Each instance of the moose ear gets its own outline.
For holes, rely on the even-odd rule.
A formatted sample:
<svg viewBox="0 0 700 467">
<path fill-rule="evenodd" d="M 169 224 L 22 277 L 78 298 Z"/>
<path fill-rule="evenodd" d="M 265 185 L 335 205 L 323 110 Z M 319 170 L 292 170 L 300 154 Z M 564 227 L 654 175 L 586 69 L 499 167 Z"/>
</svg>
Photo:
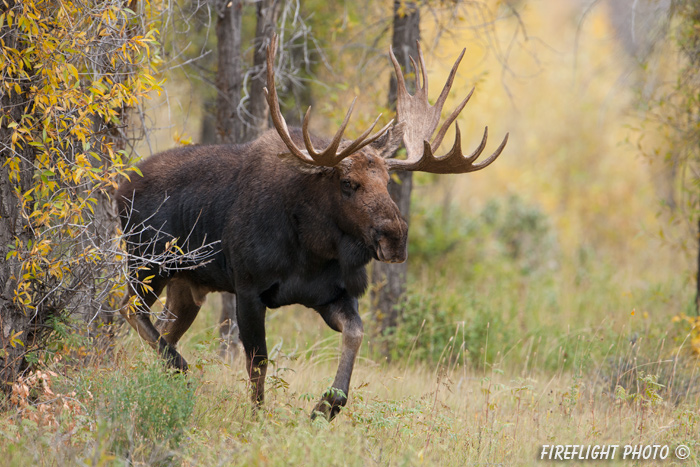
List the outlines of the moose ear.
<svg viewBox="0 0 700 467">
<path fill-rule="evenodd" d="M 403 121 L 393 126 L 383 135 L 369 145 L 378 151 L 379 151 L 382 158 L 391 158 L 401 145 L 406 124 Z"/>
</svg>

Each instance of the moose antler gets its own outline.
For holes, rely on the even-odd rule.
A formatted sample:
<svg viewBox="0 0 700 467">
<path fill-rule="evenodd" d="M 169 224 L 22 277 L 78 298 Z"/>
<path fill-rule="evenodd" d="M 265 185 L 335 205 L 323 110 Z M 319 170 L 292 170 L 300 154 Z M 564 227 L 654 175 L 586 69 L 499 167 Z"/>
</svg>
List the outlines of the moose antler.
<svg viewBox="0 0 700 467">
<path fill-rule="evenodd" d="M 426 69 L 420 44 L 417 42 L 419 58 L 418 64 L 411 58 L 416 77 L 416 92 L 412 97 L 407 90 L 402 71 L 391 47 L 390 54 L 397 77 L 397 122 L 407 122 L 403 138 L 407 153 L 407 160 L 387 159 L 388 169 L 393 170 L 419 171 L 443 174 L 473 172 L 487 167 L 500 155 L 508 140 L 508 134 L 494 153 L 481 163 L 474 164 L 475 160 L 480 156 L 486 144 L 488 132 L 486 127 L 481 143 L 471 155 L 464 157 L 461 148 L 461 134 L 457 123 L 455 141 L 451 150 L 443 157 L 435 157 L 434 152 L 440 145 L 448 128 L 455 120 L 473 94 L 474 88 L 469 94 L 445 120 L 433 142 L 429 142 L 439 122 L 442 109 L 453 83 L 456 72 L 466 50 L 463 50 L 453 66 L 447 81 L 435 104 L 431 106 L 428 101 L 428 82 Z M 420 86 L 419 71 L 422 79 L 422 86 Z"/>
<path fill-rule="evenodd" d="M 372 125 L 355 140 L 338 152 L 344 132 L 353 110 L 357 98 L 354 99 L 340 127 L 327 148 L 319 152 L 314 148 L 308 131 L 309 119 L 311 107 L 308 108 L 303 121 L 302 128 L 305 149 L 300 149 L 292 140 L 285 120 L 281 113 L 274 78 L 274 61 L 277 45 L 277 36 L 273 35 L 271 42 L 267 49 L 267 86 L 264 90 L 269 107 L 272 121 L 279 135 L 292 154 L 305 163 L 318 166 L 332 167 L 337 165 L 342 160 L 382 136 L 393 124 L 393 120 L 372 136 L 368 138 L 382 114 L 377 117 Z"/>
</svg>

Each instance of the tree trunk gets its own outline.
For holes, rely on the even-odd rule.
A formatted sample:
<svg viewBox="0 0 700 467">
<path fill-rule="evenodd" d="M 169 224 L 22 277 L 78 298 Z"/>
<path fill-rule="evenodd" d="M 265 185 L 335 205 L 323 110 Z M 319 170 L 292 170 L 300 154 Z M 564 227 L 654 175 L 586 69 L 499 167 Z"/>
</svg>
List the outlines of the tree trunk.
<svg viewBox="0 0 700 467">
<path fill-rule="evenodd" d="M 17 239 L 25 245 L 32 237 L 21 211 L 19 199 L 14 189 L 16 185 L 10 182 L 9 174 L 10 170 L 4 163 L 9 155 L 8 149 L 3 149 L 0 161 L 0 384 L 4 392 L 10 389 L 9 383 L 13 382 L 26 368 L 25 354 L 27 349 L 34 345 L 38 336 L 37 330 L 44 318 L 43 314 L 30 313 L 14 300 L 17 283 L 16 279 L 21 273 L 21 262 L 13 257 L 8 258 L 9 248 Z M 5 93 L 0 99 L 2 108 L 8 109 L 11 114 L 16 113 L 21 114 L 25 104 L 21 102 L 23 94 L 14 94 L 9 99 Z M 28 153 L 23 156 L 22 179 L 22 192 L 29 190 L 32 179 L 31 166 L 32 155 Z M 10 147 L 11 133 L 4 124 L 0 129 L 0 141 L 4 148 Z M 19 120 L 20 115 L 13 115 L 13 119 Z M 7 34 L 4 39 L 9 42 Z"/>
<path fill-rule="evenodd" d="M 399 316 L 398 305 L 405 290 L 407 267 L 407 262 L 398 264 L 375 262 L 372 271 L 372 302 L 374 307 L 376 320 L 379 325 L 378 332 L 381 336 L 389 333 L 397 324 Z M 420 12 L 417 2 L 410 2 L 394 1 L 394 12 L 392 46 L 397 59 L 404 70 L 410 70 L 410 56 L 414 56 L 417 61 L 418 57 L 416 43 L 420 38 Z M 412 187 L 412 172 L 397 172 L 398 184 L 393 178 L 389 183 L 389 193 L 397 204 L 404 219 L 409 223 L 410 217 L 410 202 Z M 389 91 L 389 106 L 394 110 L 396 105 L 397 87 L 396 78 L 392 72 Z M 382 349 L 383 354 L 388 357 L 388 348 L 385 344 Z"/>
<path fill-rule="evenodd" d="M 16 191 L 17 186 L 23 194 L 32 187 L 34 153 L 26 143 L 23 148 L 12 144 L 12 129 L 8 128 L 9 122 L 20 122 L 23 113 L 30 113 L 31 103 L 28 97 L 31 82 L 22 80 L 18 83 L 21 91 L 9 93 L 4 89 L 0 91 L 0 106 L 3 110 L 3 121 L 0 127 L 0 144 L 2 145 L 0 163 L 0 386 L 2 391 L 7 391 L 12 387 L 7 383 L 12 383 L 27 368 L 26 351 L 36 343 L 45 317 L 41 309 L 33 313 L 15 301 L 16 279 L 21 273 L 21 263 L 15 256 L 9 256 L 11 245 L 18 241 L 25 245 L 32 239 L 31 231 L 25 218 L 21 212 L 21 203 Z M 18 39 L 19 35 L 16 25 L 9 27 L 6 22 L 2 30 L 2 36 L 6 46 L 21 50 L 23 46 Z M 19 156 L 19 182 L 10 180 L 11 167 L 6 163 L 11 156 Z M 13 8 L 15 2 L 10 2 L 8 8 Z"/>
<path fill-rule="evenodd" d="M 269 111 L 263 90 L 266 85 L 266 49 L 275 31 L 281 8 L 282 0 L 263 0 L 257 3 L 256 10 L 257 21 L 256 26 L 256 35 L 254 40 L 255 48 L 253 60 L 253 69 L 254 76 L 251 82 L 247 110 L 250 120 L 245 124 L 243 142 L 251 141 L 255 139 L 268 129 L 268 119 Z"/>
<path fill-rule="evenodd" d="M 243 8 L 242 0 L 217 0 L 218 19 L 216 28 L 218 53 L 216 113 L 217 141 L 221 144 L 234 144 L 239 143 L 244 132 L 244 125 L 238 114 L 238 108 L 243 87 L 242 72 L 241 32 Z M 221 313 L 219 321 L 221 342 L 220 351 L 222 358 L 231 362 L 237 358 L 239 341 L 236 310 L 236 299 L 234 294 L 224 293 L 221 296 Z"/>
<path fill-rule="evenodd" d="M 238 116 L 237 109 L 240 99 L 242 88 L 241 25 L 242 21 L 242 0 L 217 0 L 217 7 L 218 19 L 216 29 L 218 54 L 217 87 L 217 130 L 219 142 L 224 143 L 237 143 L 243 132 L 242 123 Z"/>
</svg>

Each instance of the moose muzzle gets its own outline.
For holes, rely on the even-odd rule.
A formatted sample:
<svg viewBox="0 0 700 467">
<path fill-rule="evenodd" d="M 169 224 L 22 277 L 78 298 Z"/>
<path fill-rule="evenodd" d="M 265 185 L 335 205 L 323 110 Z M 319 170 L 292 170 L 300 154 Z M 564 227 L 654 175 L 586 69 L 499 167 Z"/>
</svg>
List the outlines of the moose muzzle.
<svg viewBox="0 0 700 467">
<path fill-rule="evenodd" d="M 379 261 L 390 263 L 401 263 L 407 260 L 407 239 L 408 227 L 406 221 L 399 217 L 397 219 L 386 223 L 378 232 L 375 243 L 376 251 L 376 256 Z"/>
</svg>

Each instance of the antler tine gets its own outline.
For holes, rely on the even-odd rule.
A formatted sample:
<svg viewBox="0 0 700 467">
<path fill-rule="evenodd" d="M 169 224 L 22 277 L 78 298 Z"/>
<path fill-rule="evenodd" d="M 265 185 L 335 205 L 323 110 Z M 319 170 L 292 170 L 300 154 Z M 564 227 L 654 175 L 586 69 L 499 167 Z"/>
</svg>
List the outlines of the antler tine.
<svg viewBox="0 0 700 467">
<path fill-rule="evenodd" d="M 496 160 L 500 155 L 505 147 L 508 141 L 509 133 L 506 133 L 504 139 L 494 153 L 480 163 L 474 166 L 473 165 L 474 169 L 472 171 L 480 170 L 486 167 Z M 478 158 L 478 153 L 477 156 Z"/>
<path fill-rule="evenodd" d="M 443 88 L 440 95 L 437 100 L 435 105 L 441 108 L 444 104 L 450 91 L 456 75 L 457 70 L 465 53 L 466 49 L 463 49 L 459 56 L 455 62 L 450 72 L 448 79 Z"/>
<path fill-rule="evenodd" d="M 310 107 L 305 114 L 302 125 L 302 133 L 305 149 L 300 149 L 292 140 L 285 120 L 280 111 L 278 98 L 274 81 L 274 60 L 277 44 L 277 36 L 274 34 L 267 51 L 267 86 L 264 90 L 269 107 L 273 123 L 280 137 L 292 154 L 304 162 L 312 165 L 330 167 L 334 167 L 342 160 L 383 135 L 390 127 L 393 121 L 386 125 L 378 132 L 368 138 L 368 136 L 375 127 L 381 115 L 377 117 L 372 125 L 357 138 L 351 142 L 342 150 L 337 152 L 343 140 L 343 135 L 352 114 L 357 98 L 353 100 L 340 127 L 335 134 L 329 145 L 322 151 L 317 151 L 314 147 L 309 133 Z"/>
<path fill-rule="evenodd" d="M 263 88 L 270 111 L 270 115 L 274 125 L 279 135 L 292 154 L 304 162 L 309 163 L 315 162 L 311 158 L 296 146 L 292 140 L 285 120 L 281 113 L 274 78 L 274 61 L 277 45 L 277 35 L 274 34 L 267 48 L 267 87 Z"/>
<path fill-rule="evenodd" d="M 505 147 L 509 137 L 508 133 L 502 142 L 493 154 L 479 164 L 472 164 L 481 154 L 486 144 L 488 132 L 488 128 L 485 128 L 484 135 L 479 145 L 471 155 L 465 157 L 462 153 L 461 144 L 461 132 L 457 123 L 455 126 L 456 131 L 455 140 L 451 150 L 445 155 L 441 157 L 436 157 L 433 153 L 430 143 L 426 141 L 424 143 L 424 156 L 419 160 L 406 165 L 404 161 L 391 159 L 387 161 L 390 165 L 390 169 L 398 169 L 412 171 L 421 171 L 439 174 L 448 174 L 467 173 L 480 170 L 491 164 L 501 153 Z"/>
<path fill-rule="evenodd" d="M 400 65 L 393 52 L 393 48 L 394 47 L 390 46 L 390 58 L 394 67 L 396 78 L 397 76 L 397 94 L 401 95 L 403 93 L 408 94 L 406 87 L 404 78 L 401 69 Z"/>
<path fill-rule="evenodd" d="M 451 125 L 456 119 L 468 102 L 473 94 L 475 88 L 473 88 L 467 96 L 455 109 L 447 118 L 440 128 L 437 135 L 430 146 L 435 150 L 439 147 L 447 131 Z"/>
<path fill-rule="evenodd" d="M 393 119 L 376 133 L 367 139 L 367 137 L 375 127 L 382 115 L 381 112 L 374 121 L 372 125 L 355 140 L 342 151 L 341 154 L 347 153 L 348 155 L 353 153 L 367 145 L 370 144 L 383 135 L 394 123 L 394 119 Z"/>
<path fill-rule="evenodd" d="M 407 153 L 407 161 L 416 161 L 422 156 L 423 140 L 429 140 L 438 124 L 441 110 L 429 104 L 427 96 L 427 74 L 423 58 L 419 53 L 419 65 L 413 58 L 409 57 L 416 73 L 416 91 L 413 96 L 407 91 L 404 74 L 391 46 L 390 49 L 390 57 L 395 71 L 397 82 L 397 122 L 406 122 L 406 130 L 404 134 L 404 143 Z M 423 82 L 421 87 L 419 76 L 419 66 Z"/>
<path fill-rule="evenodd" d="M 326 166 L 334 166 L 343 159 L 356 152 L 381 137 L 394 123 L 393 119 L 386 125 L 370 137 L 368 137 L 375 127 L 382 115 L 381 113 L 377 116 L 371 126 L 367 129 L 347 146 L 339 152 L 336 152 L 342 140 L 342 135 L 346 127 L 355 104 L 357 98 L 355 98 L 352 103 L 340 128 L 337 132 L 327 149 L 322 153 L 316 152 L 311 141 L 308 131 L 308 127 L 307 116 L 305 115 L 302 131 L 306 147 L 311 157 Z M 309 115 L 310 107 L 306 114 Z"/>
<path fill-rule="evenodd" d="M 464 156 L 466 161 L 470 163 L 476 160 L 485 148 L 488 136 L 488 127 L 485 127 L 483 136 L 481 141 L 477 147 L 472 153 L 472 154 L 468 156 Z M 456 131 L 459 132 L 458 124 L 456 124 Z"/>
<path fill-rule="evenodd" d="M 315 148 L 314 147 L 308 134 L 308 129 L 311 106 L 309 106 L 304 116 L 302 124 L 302 133 L 307 150 L 311 155 L 316 154 Z"/>
<path fill-rule="evenodd" d="M 466 173 L 480 170 L 491 164 L 502 152 L 508 140 L 509 134 L 507 134 L 502 142 L 493 154 L 492 154 L 485 160 L 478 164 L 474 165 L 473 163 L 481 154 L 485 148 L 488 135 L 488 127 L 485 128 L 484 134 L 480 143 L 471 155 L 465 157 L 462 153 L 461 144 L 461 134 L 458 124 L 455 124 L 456 132 L 455 142 L 452 148 L 448 154 L 438 159 L 431 155 L 432 161 L 441 164 L 448 161 L 449 170 L 441 173 Z"/>
<path fill-rule="evenodd" d="M 421 71 L 422 82 L 422 86 L 420 87 L 423 91 L 427 98 L 428 92 L 428 82 L 427 71 L 421 46 L 419 41 L 416 41 L 418 53 L 420 71 Z M 418 90 L 418 74 L 416 71 L 416 87 Z M 411 58 L 412 62 L 414 60 Z"/>
<path fill-rule="evenodd" d="M 310 106 L 304 119 L 302 129 L 303 136 L 306 147 L 311 157 L 321 165 L 328 166 L 334 166 L 345 157 L 342 152 L 338 155 L 337 150 L 342 140 L 343 134 L 354 108 L 357 98 L 355 97 L 352 102 L 348 111 L 340 127 L 337 131 L 328 147 L 323 152 L 317 152 L 314 148 L 308 130 L 308 117 L 310 110 Z"/>
<path fill-rule="evenodd" d="M 423 93 L 427 99 L 428 92 L 428 84 L 427 73 L 425 63 L 423 56 L 421 47 L 419 42 L 417 42 L 417 48 L 419 57 L 417 63 L 412 56 L 408 57 L 414 70 L 416 94 Z"/>
</svg>

